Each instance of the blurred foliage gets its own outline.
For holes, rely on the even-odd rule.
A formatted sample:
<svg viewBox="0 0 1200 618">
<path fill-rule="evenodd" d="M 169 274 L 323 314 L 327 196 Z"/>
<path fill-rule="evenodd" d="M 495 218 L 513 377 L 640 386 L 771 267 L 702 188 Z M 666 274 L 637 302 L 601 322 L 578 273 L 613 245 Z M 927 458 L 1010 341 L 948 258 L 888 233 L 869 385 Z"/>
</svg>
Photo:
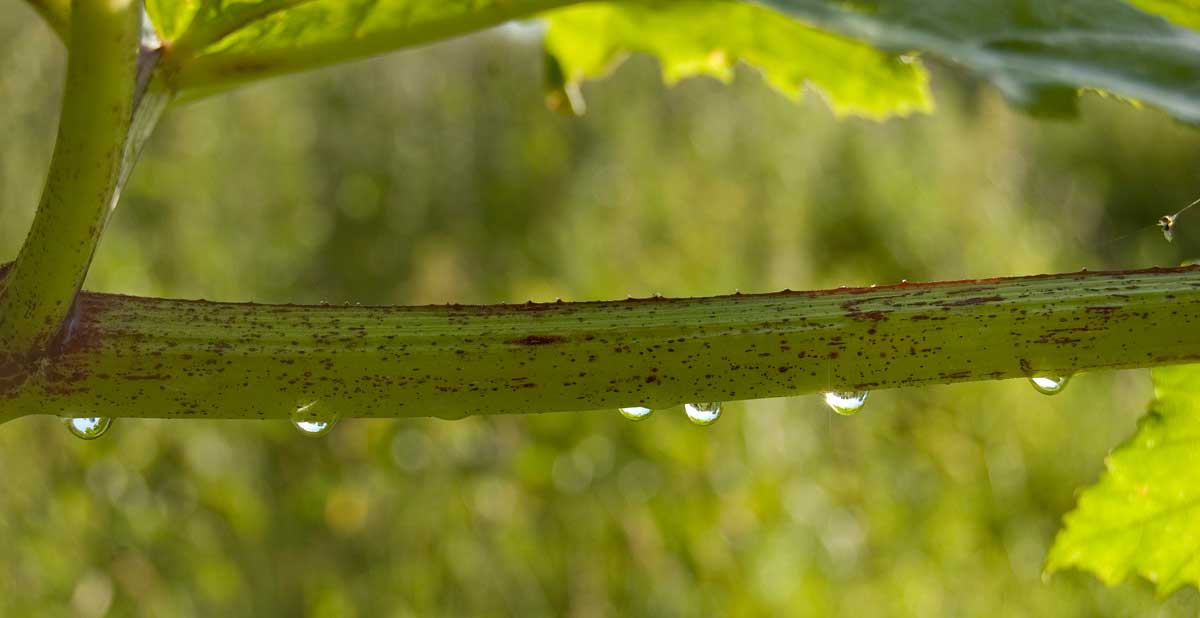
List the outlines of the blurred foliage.
<svg viewBox="0 0 1200 618">
<path fill-rule="evenodd" d="M 1141 580 L 1111 590 L 1081 572 L 1041 578 L 1042 561 L 1077 487 L 1094 481 L 1108 449 L 1130 434 L 1151 390 L 1145 371 L 1079 376 L 1063 395 L 1045 398 L 1021 381 L 877 392 L 855 418 L 837 417 L 816 397 L 736 403 L 710 428 L 695 427 L 672 409 L 635 424 L 612 412 L 460 420 L 344 421 L 325 439 L 306 439 L 285 423 L 122 421 L 97 442 L 77 440 L 54 417 L 28 417 L 0 427 L 0 615 L 81 616 L 870 615 L 1183 616 L 1200 612 L 1200 595 L 1188 588 L 1160 601 Z M 960 82 L 953 70 L 933 67 L 938 114 L 890 123 L 838 121 L 818 102 L 792 103 L 743 70 L 728 88 L 704 79 L 663 88 L 653 62 L 638 59 L 589 92 L 588 116 L 566 119 L 541 107 L 541 51 L 529 28 L 514 26 L 427 49 L 272 82 L 172 111 L 150 144 L 102 244 L 87 287 L 123 293 L 242 301 L 404 303 L 616 298 L 657 292 L 676 296 L 889 282 L 1173 264 L 1200 254 L 1200 219 L 1179 218 L 1175 243 L 1166 243 L 1153 221 L 1198 196 L 1200 135 L 1158 114 L 1089 95 L 1075 124 L 1051 124 L 1014 114 L 991 89 Z M 0 14 L 0 260 L 14 256 L 32 215 L 51 150 L 63 58 L 59 43 L 25 6 L 7 2 Z"/>
</svg>

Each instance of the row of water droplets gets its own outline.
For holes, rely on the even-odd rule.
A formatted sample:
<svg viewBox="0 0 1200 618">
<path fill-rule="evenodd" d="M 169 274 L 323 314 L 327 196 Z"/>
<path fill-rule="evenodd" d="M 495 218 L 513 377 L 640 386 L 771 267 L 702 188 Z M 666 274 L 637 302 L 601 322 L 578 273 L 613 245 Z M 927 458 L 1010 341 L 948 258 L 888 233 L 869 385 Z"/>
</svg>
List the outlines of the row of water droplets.
<svg viewBox="0 0 1200 618">
<path fill-rule="evenodd" d="M 719 418 L 722 410 L 722 402 L 711 402 L 707 403 L 689 403 L 684 406 L 685 415 L 695 424 L 703 426 L 711 424 Z M 650 407 L 636 406 L 618 408 L 620 414 L 629 420 L 638 421 L 649 417 L 653 411 Z"/>
<path fill-rule="evenodd" d="M 337 415 L 321 414 L 314 408 L 315 402 L 298 407 L 290 416 L 292 424 L 305 436 L 320 437 L 330 432 L 338 420 Z M 862 409 L 868 396 L 869 391 L 831 391 L 823 394 L 824 402 L 837 414 L 848 416 L 853 415 Z M 71 434 L 86 440 L 93 440 L 105 434 L 113 424 L 110 417 L 68 417 L 63 420 Z M 694 423 L 703 426 L 710 425 L 721 416 L 722 402 L 688 403 L 684 405 L 685 416 Z M 1029 379 L 1031 383 L 1038 392 L 1048 395 L 1054 395 L 1063 391 L 1071 376 L 1036 376 Z M 653 409 L 642 406 L 619 407 L 620 414 L 629 420 L 640 421 L 650 416 Z"/>
<path fill-rule="evenodd" d="M 829 392 L 824 395 L 826 403 L 836 412 L 843 415 L 851 415 L 858 411 L 864 404 L 868 393 L 864 392 Z M 707 403 L 688 403 L 684 405 L 684 411 L 687 418 L 697 425 L 706 426 L 716 421 L 720 416 L 723 404 L 719 402 L 709 402 Z M 650 407 L 632 406 L 618 408 L 621 415 L 630 420 L 639 421 L 649 417 L 653 411 Z"/>
<path fill-rule="evenodd" d="M 845 416 L 854 415 L 863 408 L 869 393 L 868 391 L 828 391 L 823 394 L 824 401 L 835 413 Z M 722 402 L 712 403 L 689 403 L 684 405 L 685 415 L 696 425 L 710 425 L 718 419 L 721 413 Z M 1056 395 L 1064 390 L 1070 376 L 1034 376 L 1029 381 L 1037 391 L 1046 395 Z M 639 421 L 649 417 L 653 411 L 650 407 L 632 406 L 618 409 L 622 416 L 633 421 Z"/>
<path fill-rule="evenodd" d="M 85 440 L 94 440 L 105 434 L 112 425 L 112 418 L 106 417 L 66 417 L 63 421 L 72 435 Z M 290 421 L 302 434 L 313 437 L 320 437 L 331 431 L 336 422 L 336 417 L 318 419 L 300 415 L 293 414 Z"/>
<path fill-rule="evenodd" d="M 289 416 L 292 424 L 304 435 L 312 437 L 320 437 L 330 432 L 338 420 L 338 416 L 334 414 L 325 414 L 315 408 L 316 402 L 300 406 Z M 109 417 L 63 417 L 63 421 L 72 435 L 85 440 L 93 440 L 105 434 L 112 425 L 113 419 Z"/>
</svg>

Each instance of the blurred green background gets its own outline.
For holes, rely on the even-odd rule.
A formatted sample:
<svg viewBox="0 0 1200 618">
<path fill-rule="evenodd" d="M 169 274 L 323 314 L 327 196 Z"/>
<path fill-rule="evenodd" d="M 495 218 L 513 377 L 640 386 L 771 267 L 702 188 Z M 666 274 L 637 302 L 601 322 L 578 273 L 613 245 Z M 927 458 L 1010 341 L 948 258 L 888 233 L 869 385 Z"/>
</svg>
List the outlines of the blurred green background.
<svg viewBox="0 0 1200 618">
<path fill-rule="evenodd" d="M 462 420 L 344 421 L 325 439 L 306 439 L 286 423 L 122 420 L 95 443 L 76 439 L 53 417 L 23 418 L 0 428 L 0 613 L 5 616 L 996 616 L 1182 616 L 1200 613 L 1200 595 L 1189 588 L 1161 600 L 1140 580 L 1110 590 L 1079 572 L 1042 579 L 1041 561 L 1077 488 L 1097 478 L 1106 452 L 1130 434 L 1151 393 L 1147 371 L 1080 375 L 1060 397 L 1043 397 L 1021 380 L 876 392 L 856 418 L 832 416 L 816 396 L 733 403 L 713 427 L 694 427 L 676 408 L 632 424 L 613 412 Z M 1200 212 L 1181 217 L 1174 244 L 1165 242 L 1153 222 L 1200 195 L 1200 134 L 1157 113 L 1089 95 L 1076 122 L 1050 124 L 1013 113 L 997 96 L 946 67 L 935 67 L 936 115 L 882 123 L 834 119 L 815 94 L 799 105 L 770 92 L 750 69 L 728 87 L 703 79 L 664 88 L 651 59 L 637 58 L 605 82 L 588 86 L 589 113 L 566 119 L 543 108 L 537 33 L 506 27 L 426 49 L 282 79 L 173 110 L 149 145 L 107 233 L 87 283 L 90 290 L 235 301 L 405 303 L 624 298 L 625 294 L 683 296 L 971 277 L 1169 265 L 1200 255 Z M 32 216 L 52 146 L 65 54 L 22 2 L 0 4 L 0 262 L 14 257 Z"/>
</svg>

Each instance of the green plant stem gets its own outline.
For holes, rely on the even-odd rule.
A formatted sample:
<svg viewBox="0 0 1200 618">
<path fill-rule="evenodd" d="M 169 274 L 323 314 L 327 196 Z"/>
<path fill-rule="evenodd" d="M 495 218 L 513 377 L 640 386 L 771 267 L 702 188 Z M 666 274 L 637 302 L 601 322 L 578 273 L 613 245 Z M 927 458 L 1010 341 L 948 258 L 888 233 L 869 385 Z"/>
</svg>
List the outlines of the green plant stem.
<svg viewBox="0 0 1200 618">
<path fill-rule="evenodd" d="M 130 0 L 75 0 L 72 6 L 73 23 L 69 35 L 69 53 L 57 140 L 43 195 L 26 241 L 0 290 L 0 382 L 47 350 L 57 337 L 85 277 L 109 213 L 117 199 L 133 112 L 141 22 L 141 3 Z"/>
<path fill-rule="evenodd" d="M 73 332 L 58 355 L 19 388 L 0 393 L 0 419 L 36 413 L 138 417 L 283 418 L 297 408 L 317 402 L 324 413 L 352 417 L 458 416 L 584 410 L 634 405 L 663 408 L 689 401 L 720 401 L 781 396 L 828 390 L 863 390 L 1182 363 L 1200 361 L 1200 267 L 1105 273 L 1087 273 L 709 298 L 485 306 L 353 307 L 227 304 L 82 293 Z"/>
</svg>

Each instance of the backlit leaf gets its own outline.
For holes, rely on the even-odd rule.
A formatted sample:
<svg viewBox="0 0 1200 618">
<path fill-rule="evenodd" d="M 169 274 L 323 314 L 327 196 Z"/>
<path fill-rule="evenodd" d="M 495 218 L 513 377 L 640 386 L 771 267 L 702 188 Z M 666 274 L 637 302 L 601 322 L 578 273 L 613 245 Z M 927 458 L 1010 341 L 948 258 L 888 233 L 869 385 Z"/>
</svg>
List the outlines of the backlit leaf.
<svg viewBox="0 0 1200 618">
<path fill-rule="evenodd" d="M 1200 585 L 1200 365 L 1156 369 L 1153 373 L 1156 397 L 1134 436 L 1106 459 L 1106 471 L 1098 483 L 1082 492 L 1076 509 L 1065 516 L 1065 528 L 1060 532 L 1047 558 L 1048 572 L 1072 567 L 1090 571 L 1111 586 L 1135 572 L 1154 582 L 1163 595 L 1187 584 Z"/>
<path fill-rule="evenodd" d="M 1130 0 L 1131 3 L 1145 11 L 1165 17 L 1173 23 L 1194 29 L 1200 29 L 1200 0 Z"/>
<path fill-rule="evenodd" d="M 1053 115 L 1068 115 L 1074 111 L 1075 95 L 1081 88 L 1102 90 L 1163 108 L 1182 120 L 1200 124 L 1200 34 L 1144 12 L 1120 0 L 1060 0 L 1052 2 L 1031 2 L 1023 0 L 860 0 L 836 2 L 828 0 L 764 0 L 764 4 L 822 28 L 896 52 L 919 50 L 964 67 L 996 84 L 1013 103 L 1028 110 Z"/>
<path fill-rule="evenodd" d="M 733 75 L 733 67 L 740 59 L 760 70 L 773 87 L 794 98 L 800 97 L 806 82 L 822 93 L 835 112 L 876 118 L 931 109 L 926 73 L 914 58 L 885 53 L 842 36 L 826 33 L 762 6 L 745 3 L 691 1 L 662 4 L 616 3 L 587 4 L 550 13 L 546 49 L 556 57 L 570 81 L 602 77 L 630 52 L 646 52 L 658 57 L 667 83 L 696 75 L 708 75 L 727 82 Z"/>
</svg>

